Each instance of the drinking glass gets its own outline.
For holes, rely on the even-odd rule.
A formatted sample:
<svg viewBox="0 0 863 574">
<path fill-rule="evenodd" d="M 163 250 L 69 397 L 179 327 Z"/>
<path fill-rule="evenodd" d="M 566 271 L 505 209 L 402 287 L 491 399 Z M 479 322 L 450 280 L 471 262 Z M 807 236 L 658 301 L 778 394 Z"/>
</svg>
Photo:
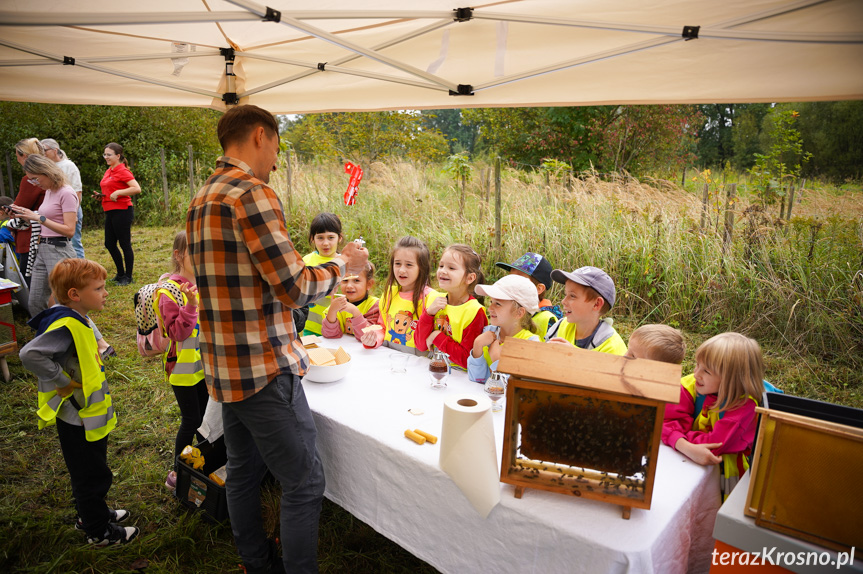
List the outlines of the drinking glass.
<svg viewBox="0 0 863 574">
<path fill-rule="evenodd" d="M 492 412 L 501 412 L 503 404 L 502 400 L 505 394 L 508 375 L 494 371 L 486 381 L 484 386 L 484 390 L 486 394 L 492 402 Z"/>
<path fill-rule="evenodd" d="M 447 387 L 447 379 L 451 371 L 448 355 L 440 350 L 435 348 L 432 355 L 428 368 L 429 372 L 429 378 L 432 388 L 437 389 L 442 389 Z"/>
<path fill-rule="evenodd" d="M 399 352 L 392 352 L 390 355 L 390 371 L 395 374 L 401 374 L 406 373 L 406 368 L 409 357 L 407 354 Z"/>
</svg>

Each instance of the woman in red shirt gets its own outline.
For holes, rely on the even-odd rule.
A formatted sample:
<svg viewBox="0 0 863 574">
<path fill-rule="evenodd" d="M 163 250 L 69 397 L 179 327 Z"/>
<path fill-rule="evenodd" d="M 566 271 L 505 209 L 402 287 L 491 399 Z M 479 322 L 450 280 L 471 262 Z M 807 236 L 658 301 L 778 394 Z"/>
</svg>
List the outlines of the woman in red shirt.
<svg viewBox="0 0 863 574">
<path fill-rule="evenodd" d="M 95 196 L 101 198 L 103 210 L 105 211 L 105 245 L 115 264 L 118 273 L 113 280 L 117 285 L 129 285 L 132 281 L 134 258 L 131 242 L 131 229 L 134 213 L 131 197 L 141 192 L 140 186 L 126 165 L 122 145 L 111 142 L 105 148 L 103 156 L 109 167 L 100 183 L 102 193 Z"/>
<path fill-rule="evenodd" d="M 31 183 L 26 175 L 22 177 L 19 187 L 19 191 L 13 204 L 33 211 L 37 211 L 45 196 L 45 190 L 37 185 Z M 25 270 L 28 263 L 28 257 L 30 249 L 31 227 L 26 227 L 15 232 L 16 246 L 16 252 L 21 269 Z M 22 166 L 29 155 L 44 155 L 44 150 L 38 139 L 33 138 L 19 140 L 15 147 L 17 160 Z M 30 275 L 25 274 L 29 282 Z"/>
</svg>

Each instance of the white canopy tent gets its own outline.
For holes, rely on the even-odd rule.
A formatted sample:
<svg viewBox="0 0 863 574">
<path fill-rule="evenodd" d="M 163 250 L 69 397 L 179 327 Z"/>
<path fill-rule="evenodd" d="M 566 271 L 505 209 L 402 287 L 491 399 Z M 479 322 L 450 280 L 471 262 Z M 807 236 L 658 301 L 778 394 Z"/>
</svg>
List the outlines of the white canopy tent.
<svg viewBox="0 0 863 574">
<path fill-rule="evenodd" d="M 312 4 L 275 0 L 268 6 L 247 0 L 150 0 L 145 4 L 123 0 L 4 0 L 0 5 L 0 96 L 2 100 L 83 104 L 200 106 L 224 109 L 227 103 L 254 103 L 276 113 L 472 107 L 779 101 L 863 99 L 863 2 L 859 0 L 672 0 L 507 0 L 470 7 L 440 0 L 321 0 Z"/>
</svg>

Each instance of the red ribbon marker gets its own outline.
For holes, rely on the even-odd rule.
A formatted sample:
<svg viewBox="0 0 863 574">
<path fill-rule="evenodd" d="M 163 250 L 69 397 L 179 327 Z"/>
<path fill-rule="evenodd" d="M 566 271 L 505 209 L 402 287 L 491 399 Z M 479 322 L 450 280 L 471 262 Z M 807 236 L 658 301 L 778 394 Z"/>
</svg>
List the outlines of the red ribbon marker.
<svg viewBox="0 0 863 574">
<path fill-rule="evenodd" d="M 360 165 L 355 165 L 350 162 L 345 162 L 345 172 L 351 175 L 347 189 L 344 195 L 344 201 L 345 205 L 351 205 L 355 204 L 358 193 L 358 188 L 363 176 L 363 170 Z"/>
</svg>

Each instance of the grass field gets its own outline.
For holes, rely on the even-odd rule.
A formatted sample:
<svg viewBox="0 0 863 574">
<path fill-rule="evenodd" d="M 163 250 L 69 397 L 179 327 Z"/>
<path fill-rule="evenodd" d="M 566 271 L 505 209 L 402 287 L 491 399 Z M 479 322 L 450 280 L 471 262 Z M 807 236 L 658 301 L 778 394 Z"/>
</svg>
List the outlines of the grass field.
<svg viewBox="0 0 863 574">
<path fill-rule="evenodd" d="M 73 529 L 75 514 L 68 475 L 53 427 L 37 431 L 35 378 L 23 369 L 16 356 L 8 358 L 13 379 L 8 383 L 0 382 L 4 397 L 0 413 L 0 572 L 55 573 L 104 573 L 129 572 L 146 561 L 146 573 L 238 573 L 239 562 L 229 525 L 214 525 L 183 509 L 162 484 L 171 465 L 174 437 L 179 424 L 179 410 L 169 386 L 164 382 L 158 359 L 144 360 L 137 353 L 132 298 L 140 283 L 125 287 L 109 287 L 109 300 L 104 310 L 93 315 L 103 333 L 119 353 L 105 366 L 120 424 L 109 436 L 109 465 L 116 475 L 107 499 L 110 505 L 132 511 L 130 523 L 142 529 L 139 538 L 128 546 L 96 550 L 83 543 L 82 535 Z M 432 572 L 436 571 L 332 503 L 325 501 L 320 532 L 319 552 L 321 572 Z M 132 233 L 136 256 L 135 279 L 146 281 L 168 270 L 168 252 L 176 228 L 135 228 Z M 113 267 L 103 246 L 101 230 L 86 231 L 84 239 L 88 257 L 99 261 L 113 274 Z M 271 489 L 265 496 L 267 527 L 274 534 L 277 528 L 278 493 Z M 23 317 L 16 311 L 20 345 L 32 338 L 32 331 L 22 323 Z"/>
<path fill-rule="evenodd" d="M 498 250 L 494 235 L 494 202 L 478 179 L 468 187 L 464 211 L 458 208 L 458 191 L 438 170 L 403 164 L 377 164 L 368 170 L 357 205 L 347 209 L 340 200 L 347 181 L 337 166 L 305 165 L 295 168 L 290 197 L 281 172 L 274 182 L 288 213 L 288 228 L 300 251 L 308 252 L 307 225 L 319 210 L 335 211 L 343 218 L 346 240 L 363 234 L 382 281 L 388 250 L 399 236 L 409 233 L 428 241 L 435 261 L 447 243 L 467 242 L 482 254 L 489 281 L 498 278 L 493 261 L 511 261 L 527 250 L 541 251 L 558 267 L 570 269 L 589 263 L 607 269 L 617 283 L 619 301 L 612 314 L 624 339 L 642 322 L 666 322 L 682 329 L 689 345 L 684 371 L 691 370 L 693 350 L 709 336 L 727 330 L 740 330 L 760 339 L 764 350 L 769 379 L 789 393 L 863 407 L 863 222 L 863 200 L 859 192 L 808 190 L 790 222 L 778 221 L 755 208 L 744 214 L 749 198 L 741 197 L 732 242 L 723 243 L 724 203 L 710 204 L 703 226 L 701 198 L 667 182 L 583 177 L 568 187 L 545 188 L 539 175 L 506 169 L 503 176 L 502 245 Z M 142 217 L 161 226 L 133 228 L 136 261 L 134 285 L 110 288 L 109 304 L 94 319 L 120 354 L 107 365 L 109 381 L 120 421 L 109 439 L 109 463 L 116 475 L 108 503 L 130 510 L 142 532 L 139 540 L 126 547 L 98 550 L 87 547 L 72 526 L 75 517 L 68 478 L 53 428 L 37 432 L 35 379 L 11 356 L 12 381 L 3 384 L 0 424 L 0 572 L 125 573 L 146 562 L 146 573 L 202 572 L 207 573 L 238 572 L 238 559 L 228 526 L 214 526 L 181 509 L 162 485 L 170 462 L 180 414 L 170 388 L 163 381 L 157 360 L 141 360 L 136 351 L 132 296 L 141 284 L 151 282 L 168 269 L 170 243 L 183 218 L 181 208 L 166 214 L 155 209 Z M 326 502 L 321 525 L 320 560 L 322 572 L 431 572 L 435 571 L 336 506 Z M 88 256 L 114 271 L 102 243 L 102 230 L 91 226 L 84 235 Z M 274 530 L 277 498 L 271 491 L 266 500 L 268 527 Z M 33 336 L 18 316 L 20 345 Z M 175 204 L 183 205 L 183 192 L 175 193 Z"/>
</svg>

